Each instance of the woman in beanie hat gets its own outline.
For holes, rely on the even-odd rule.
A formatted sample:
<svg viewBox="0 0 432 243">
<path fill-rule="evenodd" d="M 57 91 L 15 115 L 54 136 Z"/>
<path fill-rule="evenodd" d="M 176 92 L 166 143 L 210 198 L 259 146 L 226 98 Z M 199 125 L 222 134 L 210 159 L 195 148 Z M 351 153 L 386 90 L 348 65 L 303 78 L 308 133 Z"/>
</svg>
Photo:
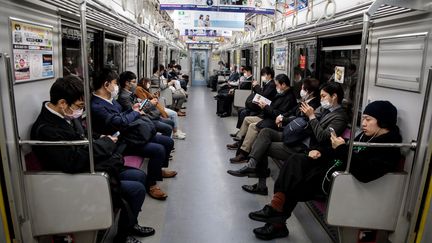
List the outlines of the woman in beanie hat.
<svg viewBox="0 0 432 243">
<path fill-rule="evenodd" d="M 332 146 L 334 150 L 333 159 L 329 161 L 320 156 L 311 156 L 311 152 L 321 154 L 316 150 L 309 151 L 309 155 L 299 154 L 292 155 L 284 164 L 275 183 L 273 201 L 262 209 L 249 214 L 250 218 L 257 221 L 266 222 L 265 226 L 253 230 L 254 234 L 259 238 L 268 240 L 281 237 L 285 237 L 289 234 L 285 222 L 290 216 L 298 201 L 306 201 L 311 200 L 324 191 L 326 193 L 330 184 L 332 172 L 336 170 L 344 170 L 346 166 L 346 161 L 348 153 L 348 146 L 342 137 L 337 137 L 332 133 L 331 138 Z M 396 125 L 397 117 L 397 110 L 389 101 L 376 101 L 367 105 L 363 113 L 361 126 L 362 131 L 355 139 L 355 141 L 378 143 L 400 143 L 402 140 L 399 133 L 399 129 Z M 358 180 L 365 183 L 376 179 L 387 173 L 395 170 L 401 157 L 400 148 L 368 147 L 354 146 L 352 160 L 350 171 Z"/>
</svg>

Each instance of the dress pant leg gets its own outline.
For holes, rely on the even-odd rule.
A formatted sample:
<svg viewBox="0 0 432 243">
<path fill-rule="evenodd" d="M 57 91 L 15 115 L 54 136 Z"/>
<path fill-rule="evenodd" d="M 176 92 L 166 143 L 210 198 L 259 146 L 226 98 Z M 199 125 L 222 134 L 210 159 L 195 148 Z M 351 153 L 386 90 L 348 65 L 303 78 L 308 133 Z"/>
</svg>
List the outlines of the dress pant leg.
<svg viewBox="0 0 432 243">
<path fill-rule="evenodd" d="M 257 163 L 256 169 L 258 176 L 265 177 L 268 165 L 268 150 L 274 141 L 282 141 L 282 133 L 269 128 L 263 128 L 259 133 L 253 145 L 249 156 L 255 159 Z"/>
<path fill-rule="evenodd" d="M 146 192 L 145 186 L 146 182 L 146 176 L 145 172 L 141 171 L 142 170 L 130 168 L 125 170 L 119 174 L 121 185 L 122 192 L 131 209 L 136 220 L 141 209 L 142 205 L 144 201 Z"/>
<path fill-rule="evenodd" d="M 241 138 L 246 136 L 247 132 L 248 129 L 250 124 L 255 123 L 256 123 L 262 120 L 262 119 L 256 116 L 247 116 L 243 121 L 243 122 L 237 135 L 238 138 Z"/>
<path fill-rule="evenodd" d="M 157 120 L 159 121 L 154 121 L 154 124 L 157 132 L 160 132 L 162 135 L 170 137 L 172 133 L 172 127 L 168 124 L 162 121 L 163 120 Z"/>
<path fill-rule="evenodd" d="M 248 108 L 243 108 L 239 110 L 238 119 L 237 123 L 236 128 L 240 129 L 241 126 L 245 118 L 250 115 L 250 112 Z"/>
<path fill-rule="evenodd" d="M 250 124 L 245 137 L 242 143 L 241 148 L 244 151 L 248 153 L 251 151 L 251 148 L 259 132 L 258 128 L 256 126 L 257 123 L 252 123 Z"/>
<path fill-rule="evenodd" d="M 169 157 L 172 150 L 174 146 L 174 141 L 170 137 L 158 135 L 155 135 L 150 142 L 158 144 L 163 146 L 163 158 L 162 167 L 168 167 L 169 165 Z"/>
<path fill-rule="evenodd" d="M 149 158 L 149 161 L 147 167 L 147 174 L 146 187 L 147 189 L 151 186 L 156 184 L 156 181 L 162 181 L 162 173 L 161 169 L 163 164 L 165 160 L 165 149 L 163 145 L 156 143 L 152 142 L 152 141 L 144 145 L 139 145 L 129 148 L 128 149 L 127 154 L 137 155 L 142 157 Z M 159 134 L 155 136 L 160 136 Z M 164 137 L 166 136 L 161 136 Z"/>
</svg>

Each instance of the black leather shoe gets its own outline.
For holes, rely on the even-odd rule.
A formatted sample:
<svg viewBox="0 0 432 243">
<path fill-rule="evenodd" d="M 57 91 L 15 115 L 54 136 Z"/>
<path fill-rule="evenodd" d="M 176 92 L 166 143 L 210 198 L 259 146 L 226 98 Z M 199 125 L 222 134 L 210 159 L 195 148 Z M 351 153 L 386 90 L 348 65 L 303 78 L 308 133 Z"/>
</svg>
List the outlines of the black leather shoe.
<svg viewBox="0 0 432 243">
<path fill-rule="evenodd" d="M 239 177 L 243 177 L 252 175 L 256 175 L 256 169 L 254 168 L 252 168 L 245 166 L 238 170 L 228 170 L 227 173 L 231 175 Z"/>
<path fill-rule="evenodd" d="M 280 212 L 277 211 L 270 206 L 269 205 L 265 205 L 263 209 L 253 212 L 249 213 L 249 217 L 250 219 L 262 222 L 271 223 L 285 223 L 288 217 L 284 213 Z"/>
<path fill-rule="evenodd" d="M 231 115 L 225 112 L 219 116 L 222 118 L 227 117 L 228 117 Z"/>
<path fill-rule="evenodd" d="M 281 238 L 289 236 L 289 232 L 286 226 L 287 225 L 281 225 L 281 227 L 274 226 L 273 224 L 268 223 L 263 226 L 264 227 L 255 228 L 253 231 L 256 237 L 263 240 L 271 240 L 277 238 Z"/>
<path fill-rule="evenodd" d="M 131 232 L 132 235 L 140 237 L 147 237 L 155 234 L 155 230 L 154 229 L 150 227 L 146 227 L 135 224 L 132 229 Z"/>
<path fill-rule="evenodd" d="M 242 188 L 244 190 L 247 192 L 255 194 L 264 195 L 268 195 L 268 189 L 267 187 L 263 188 L 259 188 L 257 183 L 253 185 L 243 185 Z"/>
<path fill-rule="evenodd" d="M 266 178 L 270 176 L 271 172 L 269 168 L 266 169 L 265 178 Z M 253 174 L 248 175 L 248 177 L 253 178 L 257 178 L 261 177 L 259 176 L 255 173 Z"/>
<path fill-rule="evenodd" d="M 234 133 L 231 133 L 230 136 L 232 137 L 236 137 L 238 133 L 238 131 Z"/>
</svg>

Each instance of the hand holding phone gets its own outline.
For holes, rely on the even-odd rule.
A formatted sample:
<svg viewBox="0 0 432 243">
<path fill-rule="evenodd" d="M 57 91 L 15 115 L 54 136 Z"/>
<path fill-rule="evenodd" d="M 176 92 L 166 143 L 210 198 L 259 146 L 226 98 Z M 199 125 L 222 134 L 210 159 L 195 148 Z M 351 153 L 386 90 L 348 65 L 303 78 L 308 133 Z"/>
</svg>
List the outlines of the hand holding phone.
<svg viewBox="0 0 432 243">
<path fill-rule="evenodd" d="M 139 109 L 140 111 L 143 110 L 146 105 L 149 101 L 148 99 L 144 99 L 141 103 Z"/>
<path fill-rule="evenodd" d="M 337 137 L 335 130 L 331 127 L 329 127 L 330 132 L 333 137 Z"/>
</svg>

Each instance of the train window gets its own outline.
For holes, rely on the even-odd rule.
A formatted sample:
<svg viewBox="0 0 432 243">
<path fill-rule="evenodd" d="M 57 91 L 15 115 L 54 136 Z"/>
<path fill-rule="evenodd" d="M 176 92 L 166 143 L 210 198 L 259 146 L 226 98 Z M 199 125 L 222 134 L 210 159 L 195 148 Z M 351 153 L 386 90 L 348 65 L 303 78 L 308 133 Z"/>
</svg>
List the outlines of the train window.
<svg viewBox="0 0 432 243">
<path fill-rule="evenodd" d="M 301 71 L 303 77 L 314 77 L 316 76 L 315 72 L 315 68 L 317 47 L 316 41 L 308 41 L 310 42 L 293 43 L 291 46 L 291 54 L 292 66 L 291 70 L 290 75 L 291 80 L 296 81 L 300 80 L 296 80 L 295 73 L 296 69 Z"/>
<path fill-rule="evenodd" d="M 72 75 L 83 76 L 83 70 L 81 56 L 81 33 L 79 29 L 73 28 L 66 26 L 62 26 L 62 44 L 63 66 L 63 76 Z M 94 32 L 88 32 L 87 35 L 88 59 L 89 71 L 89 77 L 92 77 L 94 71 L 98 62 L 98 58 L 96 55 L 99 51 L 96 43 L 98 38 L 98 34 Z"/>
<path fill-rule="evenodd" d="M 120 73 L 123 71 L 123 42 L 115 40 L 109 39 L 105 39 L 104 44 L 104 62 L 105 66 L 114 70 Z"/>
</svg>

